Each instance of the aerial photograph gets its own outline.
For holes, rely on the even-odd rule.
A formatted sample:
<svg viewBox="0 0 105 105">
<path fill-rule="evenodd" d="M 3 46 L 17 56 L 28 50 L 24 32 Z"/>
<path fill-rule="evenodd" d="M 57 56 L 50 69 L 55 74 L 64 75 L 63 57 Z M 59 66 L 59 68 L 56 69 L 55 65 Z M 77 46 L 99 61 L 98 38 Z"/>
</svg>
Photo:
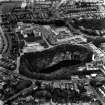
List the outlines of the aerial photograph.
<svg viewBox="0 0 105 105">
<path fill-rule="evenodd" d="M 105 0 L 0 0 L 0 105 L 105 105 Z"/>
</svg>

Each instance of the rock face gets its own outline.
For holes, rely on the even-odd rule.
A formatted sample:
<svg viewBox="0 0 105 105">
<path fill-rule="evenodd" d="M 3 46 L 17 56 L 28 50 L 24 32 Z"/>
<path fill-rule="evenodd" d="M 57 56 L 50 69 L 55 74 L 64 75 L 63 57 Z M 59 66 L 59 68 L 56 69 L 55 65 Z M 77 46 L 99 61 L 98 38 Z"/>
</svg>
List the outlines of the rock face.
<svg viewBox="0 0 105 105">
<path fill-rule="evenodd" d="M 91 61 L 92 55 L 93 53 L 91 51 L 84 47 L 79 45 L 75 45 L 63 44 L 64 45 L 59 45 L 49 49 L 39 52 L 37 52 L 27 53 L 21 56 L 20 63 L 19 72 L 22 74 L 31 78 L 40 79 L 59 79 L 66 78 L 68 74 L 69 73 L 70 73 L 72 69 L 74 69 L 73 67 L 81 65 L 86 63 L 87 62 Z M 63 72 L 63 76 L 62 74 Z"/>
</svg>

